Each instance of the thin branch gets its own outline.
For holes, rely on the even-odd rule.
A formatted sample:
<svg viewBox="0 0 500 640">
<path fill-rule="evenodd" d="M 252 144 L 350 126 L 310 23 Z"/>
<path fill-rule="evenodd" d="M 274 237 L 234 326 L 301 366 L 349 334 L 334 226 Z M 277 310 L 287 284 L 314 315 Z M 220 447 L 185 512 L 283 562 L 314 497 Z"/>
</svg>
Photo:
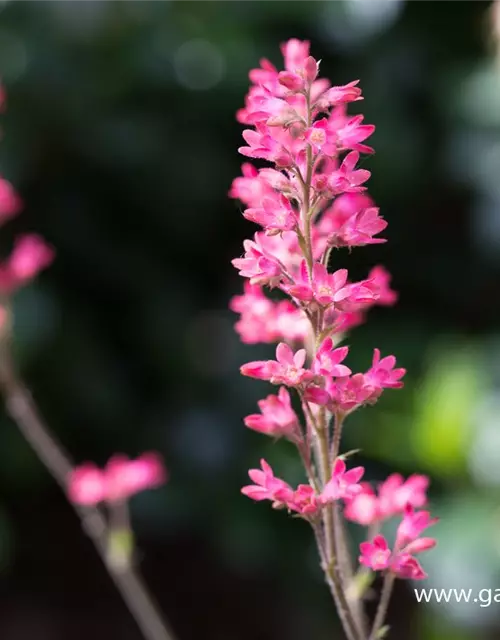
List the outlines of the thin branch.
<svg viewBox="0 0 500 640">
<path fill-rule="evenodd" d="M 392 572 L 388 571 L 385 575 L 380 599 L 369 640 L 377 640 L 378 637 L 383 625 L 387 612 L 395 580 L 395 576 Z"/>
<path fill-rule="evenodd" d="M 146 640 L 175 640 L 175 636 L 163 620 L 158 609 L 141 578 L 130 564 L 118 566 L 110 561 L 108 551 L 108 529 L 106 520 L 100 509 L 93 507 L 83 507 L 70 503 L 81 520 L 83 529 L 91 539 L 109 574 Z M 66 494 L 68 474 L 73 470 L 72 461 L 41 418 L 29 392 L 17 376 L 4 344 L 0 354 L 0 386 L 5 399 L 5 406 L 10 416 L 44 465 Z"/>
</svg>

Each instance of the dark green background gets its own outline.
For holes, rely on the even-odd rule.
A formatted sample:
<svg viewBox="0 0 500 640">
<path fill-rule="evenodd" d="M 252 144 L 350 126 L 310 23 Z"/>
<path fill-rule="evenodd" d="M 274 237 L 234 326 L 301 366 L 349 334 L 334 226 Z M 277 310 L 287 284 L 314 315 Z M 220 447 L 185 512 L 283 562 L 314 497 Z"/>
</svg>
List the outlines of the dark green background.
<svg viewBox="0 0 500 640">
<path fill-rule="evenodd" d="M 240 346 L 227 305 L 243 285 L 230 263 L 255 227 L 242 219 L 240 205 L 226 198 L 232 178 L 239 174 L 241 129 L 234 118 L 248 87 L 247 73 L 264 55 L 280 65 L 279 44 L 290 37 L 309 39 L 323 74 L 339 85 L 360 77 L 365 99 L 360 108 L 378 128 L 372 139 L 377 155 L 362 161 L 372 172 L 370 190 L 388 221 L 387 244 L 335 255 L 359 279 L 376 263 L 386 264 L 402 297 L 396 308 L 374 310 L 368 324 L 349 336 L 351 368 L 366 370 L 373 346 L 395 354 L 408 371 L 405 390 L 387 393 L 377 405 L 354 416 L 346 428 L 346 448 L 360 447 L 369 478 L 380 479 L 393 471 L 430 473 L 439 547 L 423 559 L 433 587 L 500 589 L 500 63 L 493 58 L 489 2 L 367 2 L 3 2 L 0 12 L 0 69 L 8 94 L 8 110 L 2 119 L 1 170 L 14 183 L 25 201 L 25 212 L 2 230 L 2 245 L 7 252 L 16 232 L 38 230 L 57 248 L 57 260 L 49 270 L 16 297 L 15 347 L 19 363 L 45 418 L 77 460 L 104 462 L 115 450 L 134 455 L 152 448 L 164 454 L 171 476 L 168 486 L 133 499 L 140 565 L 181 640 L 324 640 L 341 637 L 307 526 L 239 495 L 247 471 L 264 455 L 291 483 L 302 480 L 299 466 L 286 442 L 276 445 L 243 427 L 242 419 L 270 387 L 238 376 L 239 365 L 272 352 L 268 347 Z M 64 499 L 8 419 L 2 415 L 0 427 L 0 635 L 2 640 L 137 639 L 139 634 Z M 476 640 L 500 636 L 500 605 L 417 605 L 408 584 L 398 584 L 391 614 L 394 640 Z"/>
</svg>

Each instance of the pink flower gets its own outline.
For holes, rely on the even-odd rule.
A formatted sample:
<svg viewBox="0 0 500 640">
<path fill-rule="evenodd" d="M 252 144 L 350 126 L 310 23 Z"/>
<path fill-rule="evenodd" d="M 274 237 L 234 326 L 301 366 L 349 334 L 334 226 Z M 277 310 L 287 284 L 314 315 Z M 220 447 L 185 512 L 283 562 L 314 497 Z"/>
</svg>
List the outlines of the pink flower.
<svg viewBox="0 0 500 640">
<path fill-rule="evenodd" d="M 280 45 L 281 52 L 284 58 L 285 66 L 287 70 L 293 70 L 304 67 L 306 60 L 309 56 L 310 43 L 307 41 L 303 41 L 293 38 Z"/>
<path fill-rule="evenodd" d="M 385 539 L 381 534 L 374 537 L 373 542 L 364 542 L 360 544 L 361 555 L 359 559 L 360 564 L 370 568 L 375 571 L 383 571 L 390 567 L 391 552 Z"/>
<path fill-rule="evenodd" d="M 313 375 L 311 371 L 303 367 L 306 357 L 306 353 L 305 349 L 301 349 L 294 353 L 290 347 L 285 343 L 281 343 L 277 346 L 276 353 L 276 361 L 256 361 L 248 363 L 242 366 L 240 370 L 243 375 L 260 379 L 267 380 L 274 384 L 284 384 L 288 386 L 298 386 L 312 379 Z"/>
<path fill-rule="evenodd" d="M 285 437 L 293 441 L 298 441 L 300 437 L 297 415 L 292 408 L 290 396 L 286 388 L 281 387 L 277 395 L 269 395 L 266 399 L 258 401 L 258 404 L 261 414 L 254 414 L 247 416 L 244 420 L 245 425 L 251 429 L 275 437 Z"/>
<path fill-rule="evenodd" d="M 362 124 L 364 117 L 361 115 L 350 118 L 345 118 L 344 123 L 342 127 L 337 128 L 337 133 L 338 145 L 340 150 L 351 150 L 362 153 L 374 153 L 373 148 L 361 143 L 365 140 L 375 131 L 375 126 Z M 332 115 L 329 120 L 332 122 Z"/>
<path fill-rule="evenodd" d="M 259 207 L 246 209 L 243 214 L 245 218 L 263 226 L 267 232 L 275 234 L 281 231 L 294 230 L 297 225 L 297 214 L 293 209 L 288 199 L 283 195 L 276 197 L 265 197 Z"/>
<path fill-rule="evenodd" d="M 385 305 L 389 306 L 394 305 L 398 298 L 398 294 L 390 288 L 391 275 L 383 266 L 377 266 L 372 268 L 368 275 L 368 280 L 371 281 L 378 291 L 377 302 L 380 305 Z"/>
<path fill-rule="evenodd" d="M 365 403 L 373 393 L 372 387 L 367 387 L 363 374 L 355 374 L 347 378 L 343 378 L 335 380 L 327 380 L 326 389 L 329 395 L 329 405 L 333 411 L 339 411 L 344 414 L 348 414 Z"/>
<path fill-rule="evenodd" d="M 380 358 L 380 349 L 374 349 L 374 354 L 372 363 L 372 367 L 368 370 L 364 376 L 366 384 L 373 387 L 373 398 L 377 399 L 383 388 L 400 388 L 404 385 L 401 379 L 407 371 L 403 368 L 394 368 L 396 364 L 396 358 L 392 355 Z"/>
<path fill-rule="evenodd" d="M 241 492 L 248 497 L 256 501 L 271 500 L 274 508 L 284 507 L 293 497 L 293 490 L 287 483 L 280 479 L 275 477 L 272 468 L 263 458 L 261 461 L 261 470 L 257 469 L 253 469 L 249 470 L 248 474 L 250 478 L 255 484 L 246 486 L 241 489 Z"/>
<path fill-rule="evenodd" d="M 314 488 L 309 485 L 300 484 L 295 491 L 287 506 L 293 511 L 295 511 L 306 517 L 317 515 L 323 506 L 319 496 L 315 492 Z"/>
<path fill-rule="evenodd" d="M 344 511 L 344 516 L 349 520 L 364 526 L 368 526 L 373 524 L 378 521 L 380 515 L 378 498 L 372 488 L 368 483 L 361 483 L 362 491 L 356 494 L 351 500 L 347 501 Z"/>
<path fill-rule="evenodd" d="M 356 80 L 343 86 L 336 86 L 332 87 L 320 96 L 317 105 L 321 106 L 321 110 L 325 110 L 332 106 L 334 106 L 364 99 L 361 95 L 361 89 L 357 86 L 360 80 Z"/>
<path fill-rule="evenodd" d="M 248 129 L 243 132 L 243 137 L 248 146 L 243 146 L 238 149 L 239 153 L 248 157 L 265 159 L 274 162 L 280 167 L 290 167 L 293 163 L 293 159 L 289 151 L 278 141 L 272 138 L 269 133 L 265 133 Z"/>
<path fill-rule="evenodd" d="M 412 475 L 405 481 L 400 474 L 391 474 L 378 488 L 378 496 L 369 484 L 362 484 L 363 491 L 356 495 L 346 506 L 344 513 L 346 518 L 359 524 L 367 526 L 404 512 L 408 505 L 417 508 L 424 506 L 427 501 L 426 491 L 430 480 L 424 475 Z"/>
<path fill-rule="evenodd" d="M 272 256 L 268 255 L 262 245 L 260 233 L 256 233 L 254 237 L 254 241 L 248 240 L 244 241 L 245 254 L 243 258 L 235 259 L 231 262 L 239 271 L 241 276 L 249 278 L 251 284 L 264 284 L 275 285 L 281 280 L 282 274 L 282 270 L 278 260 Z"/>
<path fill-rule="evenodd" d="M 234 179 L 229 192 L 229 197 L 241 200 L 248 207 L 257 207 L 264 197 L 273 195 L 274 192 L 268 182 L 264 180 L 259 172 L 254 166 L 249 163 L 243 163 L 241 167 L 243 175 Z"/>
<path fill-rule="evenodd" d="M 362 186 L 369 178 L 371 174 L 368 170 L 360 169 L 355 169 L 357 163 L 359 159 L 359 153 L 356 151 L 351 151 L 344 159 L 338 170 L 332 173 L 328 179 L 328 186 L 333 195 L 335 195 L 346 192 L 355 192 L 365 190 Z"/>
<path fill-rule="evenodd" d="M 341 499 L 349 499 L 363 490 L 359 482 L 364 473 L 364 468 L 360 466 L 346 471 L 346 465 L 342 458 L 337 458 L 334 464 L 331 478 L 326 484 L 319 498 L 323 504 Z"/>
<path fill-rule="evenodd" d="M 418 580 L 425 579 L 427 576 L 419 563 L 412 555 L 433 548 L 436 544 L 436 540 L 431 538 L 421 538 L 408 545 L 404 548 L 398 549 L 397 544 L 395 550 L 391 551 L 385 538 L 381 535 L 376 535 L 372 542 L 363 542 L 360 546 L 360 550 L 361 554 L 359 558 L 360 564 L 368 567 L 374 571 L 383 571 L 390 570 L 397 578 Z"/>
<path fill-rule="evenodd" d="M 109 460 L 105 469 L 107 501 L 117 501 L 129 498 L 133 495 L 147 489 L 158 487 L 165 483 L 166 479 L 166 472 L 160 457 L 155 453 L 144 453 L 139 458 L 132 460 L 123 455 L 116 455 Z"/>
<path fill-rule="evenodd" d="M 408 504 L 415 508 L 420 508 L 427 503 L 427 491 L 429 484 L 429 479 L 427 476 L 414 474 L 405 481 L 401 474 L 394 473 L 387 478 L 378 488 L 380 511 L 383 517 L 389 517 L 403 512 Z"/>
<path fill-rule="evenodd" d="M 427 578 L 427 575 L 420 564 L 417 559 L 412 556 L 407 554 L 397 556 L 392 566 L 392 570 L 399 578 L 403 579 L 422 580 Z"/>
<path fill-rule="evenodd" d="M 426 511 L 415 511 L 409 503 L 405 509 L 404 516 L 398 528 L 396 535 L 396 548 L 401 549 L 405 547 L 416 540 L 424 530 L 436 523 L 439 519 L 430 517 L 430 512 Z"/>
<path fill-rule="evenodd" d="M 350 247 L 381 243 L 386 242 L 386 239 L 373 238 L 387 227 L 387 222 L 378 215 L 379 209 L 374 207 L 373 208 L 363 209 L 351 217 L 328 238 L 328 242 L 331 246 L 335 246 L 339 247 L 344 246 Z"/>
<path fill-rule="evenodd" d="M 321 152 L 328 156 L 334 156 L 337 151 L 335 133 L 330 130 L 327 119 L 321 119 L 313 123 L 312 127 L 306 130 L 305 134 L 305 138 L 310 145 L 315 153 Z"/>
<path fill-rule="evenodd" d="M 328 273 L 326 267 L 319 263 L 314 263 L 312 274 L 312 281 L 309 277 L 305 260 L 301 264 L 299 273 L 296 276 L 293 284 L 285 283 L 280 287 L 290 295 L 302 301 L 307 302 L 314 300 L 321 306 L 326 306 L 339 303 L 349 296 L 349 289 L 346 285 L 347 281 L 348 273 L 346 269 L 341 269 L 331 274 Z"/>
<path fill-rule="evenodd" d="M 0 223 L 4 223 L 18 214 L 21 208 L 21 201 L 10 183 L 6 180 L 0 177 Z"/>
<path fill-rule="evenodd" d="M 351 375 L 351 370 L 344 365 L 340 364 L 347 356 L 349 350 L 348 347 L 344 347 L 333 349 L 333 339 L 329 337 L 322 342 L 317 352 L 312 364 L 312 370 L 316 375 L 323 376 L 342 377 Z"/>
<path fill-rule="evenodd" d="M 0 292 L 8 295 L 34 278 L 39 271 L 50 265 L 54 257 L 54 252 L 39 236 L 33 234 L 22 236 L 17 239 L 13 250 L 10 256 L 4 264 L 0 266 Z"/>
<path fill-rule="evenodd" d="M 110 459 L 104 470 L 100 470 L 92 463 L 85 463 L 75 468 L 68 479 L 68 496 L 73 503 L 86 506 L 92 506 L 104 501 L 111 502 L 122 501 L 141 491 L 162 485 L 166 480 L 166 472 L 160 457 L 155 453 L 146 453 L 135 460 L 131 460 L 120 454 Z"/>
<path fill-rule="evenodd" d="M 68 494 L 70 501 L 76 504 L 87 506 L 92 506 L 97 504 L 106 499 L 106 485 L 104 473 L 92 463 L 85 463 L 73 470 L 68 481 Z"/>
</svg>

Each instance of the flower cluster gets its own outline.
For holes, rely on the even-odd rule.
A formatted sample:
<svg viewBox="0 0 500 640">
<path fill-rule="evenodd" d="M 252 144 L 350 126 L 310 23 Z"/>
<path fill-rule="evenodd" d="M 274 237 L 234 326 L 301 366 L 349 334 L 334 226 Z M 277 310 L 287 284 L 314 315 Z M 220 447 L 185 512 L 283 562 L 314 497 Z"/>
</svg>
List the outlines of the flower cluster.
<svg viewBox="0 0 500 640">
<path fill-rule="evenodd" d="M 352 468 L 347 472 L 345 462 L 339 457 L 333 465 L 333 469 L 330 479 L 326 482 L 322 491 L 318 492 L 310 485 L 301 484 L 294 490 L 289 484 L 274 476 L 273 470 L 265 460 L 261 460 L 261 469 L 251 469 L 248 476 L 255 484 L 242 487 L 242 493 L 256 501 L 271 500 L 274 508 L 284 508 L 302 515 L 307 518 L 317 516 L 324 506 L 340 499 L 349 500 L 363 490 L 359 482 L 364 473 L 364 467 Z"/>
<path fill-rule="evenodd" d="M 385 538 L 380 534 L 375 536 L 372 542 L 365 542 L 360 545 L 361 554 L 359 560 L 361 564 L 370 568 L 375 571 L 389 571 L 400 578 L 409 578 L 415 580 L 425 579 L 427 575 L 414 555 L 433 548 L 436 544 L 436 540 L 428 537 L 419 537 L 422 532 L 437 521 L 437 519 L 431 519 L 429 512 L 425 511 L 414 512 L 412 507 L 408 505 L 405 510 L 404 516 L 398 527 L 393 551 L 391 551 Z"/>
<path fill-rule="evenodd" d="M 365 471 L 360 466 L 347 470 L 340 448 L 343 422 L 350 413 L 378 401 L 385 389 L 401 389 L 406 370 L 396 365 L 396 358 L 374 349 L 371 365 L 365 372 L 352 372 L 348 362 L 349 347 L 342 345 L 346 333 L 364 321 L 368 310 L 375 305 L 393 306 L 398 296 L 390 287 L 390 273 L 376 265 L 363 280 L 353 281 L 344 267 L 330 268 L 339 250 L 386 242 L 386 222 L 365 188 L 371 172 L 359 166 L 360 155 L 374 152 L 366 142 L 375 129 L 360 115 L 348 115 L 347 106 L 363 99 L 358 81 L 337 87 L 318 77 L 319 62 L 309 55 L 309 43 L 293 39 L 281 45 L 285 69 L 280 71 L 266 59 L 250 72 L 251 87 L 237 118 L 245 127 L 241 155 L 271 164 L 264 167 L 244 162 L 241 176 L 233 181 L 229 194 L 243 203 L 243 216 L 260 228 L 243 243 L 243 255 L 231 261 L 245 281 L 243 294 L 232 298 L 231 309 L 240 316 L 235 328 L 244 343 L 277 343 L 275 359 L 252 361 L 241 366 L 242 375 L 279 385 L 278 395 L 271 395 L 257 403 L 261 412 L 245 417 L 245 426 L 275 438 L 284 437 L 297 447 L 309 481 L 294 488 L 275 475 L 270 465 L 262 459 L 261 468 L 248 471 L 253 483 L 241 491 L 255 501 L 270 500 L 275 508 L 284 508 L 309 521 L 314 528 L 323 565 L 335 572 L 340 516 L 376 531 L 388 517 L 403 515 L 393 551 L 381 535 L 369 534 L 373 540 L 362 544 L 360 564 L 399 577 L 418 579 L 426 576 L 413 555 L 432 547 L 435 540 L 418 537 L 422 530 L 434 522 L 426 512 L 413 512 L 426 503 L 427 478 L 415 475 L 406 480 L 394 473 L 375 491 L 366 483 L 359 483 Z M 328 576 L 338 588 L 343 578 Z M 358 630 L 346 629 L 352 637 Z"/>
<path fill-rule="evenodd" d="M 103 502 L 112 503 L 121 502 L 144 490 L 160 486 L 166 481 L 166 472 L 161 458 L 155 453 L 146 453 L 133 461 L 122 455 L 116 455 L 111 458 L 104 469 L 99 469 L 95 464 L 88 462 L 74 468 L 68 479 L 68 496 L 73 503 L 85 506 L 93 506 Z"/>
</svg>

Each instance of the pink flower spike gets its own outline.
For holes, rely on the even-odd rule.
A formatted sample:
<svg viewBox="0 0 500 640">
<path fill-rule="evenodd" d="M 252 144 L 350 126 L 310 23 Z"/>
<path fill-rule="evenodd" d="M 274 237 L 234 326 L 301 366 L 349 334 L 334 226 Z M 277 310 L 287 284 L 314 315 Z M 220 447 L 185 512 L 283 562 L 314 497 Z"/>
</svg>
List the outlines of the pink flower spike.
<svg viewBox="0 0 500 640">
<path fill-rule="evenodd" d="M 106 497 L 106 485 L 103 472 L 92 463 L 85 463 L 74 468 L 68 479 L 68 496 L 70 501 L 75 504 L 86 506 L 93 506 L 103 501 Z"/>
<path fill-rule="evenodd" d="M 386 540 L 381 534 L 374 537 L 373 542 L 364 542 L 360 544 L 360 548 L 361 554 L 359 558 L 359 563 L 375 571 L 382 571 L 388 569 L 390 565 L 391 553 Z"/>
</svg>

